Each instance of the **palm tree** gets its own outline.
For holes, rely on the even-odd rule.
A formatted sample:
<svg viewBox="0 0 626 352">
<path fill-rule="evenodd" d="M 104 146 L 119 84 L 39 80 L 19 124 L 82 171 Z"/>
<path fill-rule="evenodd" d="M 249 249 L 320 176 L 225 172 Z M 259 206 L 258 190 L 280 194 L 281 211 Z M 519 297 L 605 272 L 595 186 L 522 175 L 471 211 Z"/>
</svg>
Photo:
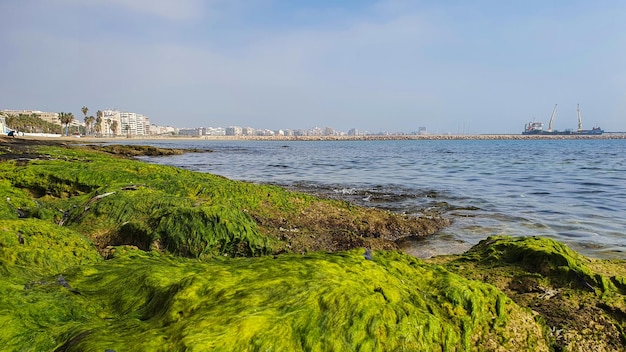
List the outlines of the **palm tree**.
<svg viewBox="0 0 626 352">
<path fill-rule="evenodd" d="M 102 129 L 102 118 L 103 117 L 99 116 L 95 119 L 95 124 L 94 128 L 96 135 L 99 135 Z"/>
<path fill-rule="evenodd" d="M 71 113 L 60 112 L 62 113 L 59 113 L 59 119 L 63 125 L 64 124 L 65 124 L 66 132 L 66 136 L 70 135 L 69 134 L 69 124 L 74 120 L 74 116 L 73 113 L 69 112 Z"/>
<path fill-rule="evenodd" d="M 103 112 L 99 110 L 98 110 L 96 114 L 96 132 L 99 133 L 101 132 L 102 128 L 103 116 Z"/>
<path fill-rule="evenodd" d="M 87 128 L 89 134 L 93 134 L 93 126 L 95 119 L 95 117 L 93 116 L 89 116 L 85 118 L 86 129 Z"/>
<path fill-rule="evenodd" d="M 116 136 L 118 124 L 118 121 L 115 120 L 111 122 L 111 128 L 113 132 L 113 136 Z"/>
<path fill-rule="evenodd" d="M 106 119 L 107 131 L 107 135 L 110 135 L 111 133 L 111 126 L 112 120 L 109 118 Z"/>
<path fill-rule="evenodd" d="M 88 107 L 84 106 L 81 109 L 82 112 L 84 116 L 84 120 L 86 127 L 87 128 L 88 128 L 87 117 L 88 109 L 89 111 Z"/>
</svg>

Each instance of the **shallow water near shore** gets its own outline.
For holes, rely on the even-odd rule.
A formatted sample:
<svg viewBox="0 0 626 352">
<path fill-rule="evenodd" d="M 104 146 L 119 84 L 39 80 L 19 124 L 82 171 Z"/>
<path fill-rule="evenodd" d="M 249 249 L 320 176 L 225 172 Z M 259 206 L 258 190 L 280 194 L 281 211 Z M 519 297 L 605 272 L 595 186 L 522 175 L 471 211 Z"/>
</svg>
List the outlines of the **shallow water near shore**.
<svg viewBox="0 0 626 352">
<path fill-rule="evenodd" d="M 126 140 L 126 144 L 148 144 L 160 147 L 209 149 L 213 153 L 191 153 L 175 156 L 141 158 L 146 161 L 221 175 L 232 179 L 275 184 L 320 195 L 346 200 L 357 204 L 417 215 L 434 211 L 440 212 L 452 219 L 454 224 L 429 238 L 403 241 L 401 245 L 405 251 L 419 257 L 462 252 L 490 235 L 537 235 L 553 238 L 590 257 L 626 259 L 626 140 L 420 140 L 388 141 L 210 141 L 206 140 L 162 141 L 157 140 L 143 141 Z"/>
</svg>

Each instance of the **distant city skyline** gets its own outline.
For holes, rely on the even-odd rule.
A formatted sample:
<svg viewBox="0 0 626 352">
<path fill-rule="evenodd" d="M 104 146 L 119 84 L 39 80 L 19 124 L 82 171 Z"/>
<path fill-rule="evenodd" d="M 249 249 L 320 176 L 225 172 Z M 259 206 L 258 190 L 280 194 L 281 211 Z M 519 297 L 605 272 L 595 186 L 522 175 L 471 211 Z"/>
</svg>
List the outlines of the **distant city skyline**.
<svg viewBox="0 0 626 352">
<path fill-rule="evenodd" d="M 421 126 L 414 131 L 362 131 L 357 128 L 351 128 L 346 131 L 337 130 L 331 126 L 307 128 L 280 128 L 274 130 L 256 126 L 238 126 L 234 125 L 220 126 L 177 126 L 172 123 L 161 125 L 152 124 L 149 117 L 137 112 L 123 111 L 112 109 L 99 109 L 94 112 L 88 106 L 83 116 L 74 116 L 71 126 L 86 126 L 85 117 L 94 118 L 98 113 L 102 113 L 101 128 L 105 135 L 111 133 L 118 134 L 128 134 L 129 136 L 149 134 L 148 127 L 152 125 L 157 130 L 161 130 L 168 134 L 182 129 L 182 134 L 193 135 L 202 130 L 211 132 L 207 134 L 227 134 L 227 130 L 233 128 L 241 130 L 239 134 L 246 135 L 267 135 L 284 133 L 290 135 L 336 135 L 389 134 L 408 134 L 427 133 L 426 126 Z M 62 125 L 57 112 L 32 109 L 5 109 L 0 106 L 0 116 L 17 116 L 22 115 L 35 116 L 45 121 Z M 106 124 L 109 119 L 117 121 L 117 126 L 114 131 L 107 132 L 110 128 Z"/>
<path fill-rule="evenodd" d="M 585 128 L 599 126 L 608 131 L 626 131 L 626 3 L 617 1 L 597 2 L 574 0 L 507 2 L 492 0 L 439 2 L 399 0 L 331 1 L 101 0 L 83 2 L 72 0 L 0 1 L 0 12 L 5 14 L 0 42 L 0 108 L 69 111 L 81 117 L 80 106 L 104 106 L 122 111 L 140 111 L 158 125 L 174 124 L 182 127 L 225 126 L 246 126 L 271 129 L 303 129 L 329 126 L 339 130 L 407 132 L 426 126 L 431 133 L 520 133 L 526 123 L 533 120 L 548 122 L 554 104 L 560 104 L 554 123 L 556 129 L 577 128 L 576 104 L 580 104 Z"/>
</svg>

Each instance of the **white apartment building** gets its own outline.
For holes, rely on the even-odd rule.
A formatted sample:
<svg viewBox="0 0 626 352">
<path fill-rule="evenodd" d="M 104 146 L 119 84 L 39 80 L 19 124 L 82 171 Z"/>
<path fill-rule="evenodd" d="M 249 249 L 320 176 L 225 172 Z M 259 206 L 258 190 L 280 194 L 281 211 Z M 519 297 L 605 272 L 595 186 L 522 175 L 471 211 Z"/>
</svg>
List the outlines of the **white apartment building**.
<svg viewBox="0 0 626 352">
<path fill-rule="evenodd" d="M 103 110 L 102 113 L 102 119 L 100 131 L 103 136 L 110 136 L 119 134 L 121 125 L 120 116 L 120 112 L 115 110 Z"/>
<path fill-rule="evenodd" d="M 230 126 L 225 129 L 225 135 L 228 136 L 241 136 L 243 131 L 242 127 L 236 126 Z"/>
<path fill-rule="evenodd" d="M 149 134 L 155 135 L 176 134 L 178 133 L 178 129 L 175 128 L 170 126 L 166 126 L 150 125 L 149 128 Z"/>
<path fill-rule="evenodd" d="M 143 114 L 130 112 L 120 112 L 121 128 L 121 133 L 128 136 L 141 136 L 150 134 L 149 123 L 149 119 L 145 116 Z M 149 126 L 146 128 L 146 124 Z"/>
<path fill-rule="evenodd" d="M 103 110 L 103 119 L 101 131 L 102 131 L 103 135 L 114 135 L 139 136 L 148 135 L 150 132 L 150 122 L 148 118 L 142 114 L 131 112 L 122 112 L 115 110 Z M 117 124 L 112 122 L 117 121 Z"/>
</svg>

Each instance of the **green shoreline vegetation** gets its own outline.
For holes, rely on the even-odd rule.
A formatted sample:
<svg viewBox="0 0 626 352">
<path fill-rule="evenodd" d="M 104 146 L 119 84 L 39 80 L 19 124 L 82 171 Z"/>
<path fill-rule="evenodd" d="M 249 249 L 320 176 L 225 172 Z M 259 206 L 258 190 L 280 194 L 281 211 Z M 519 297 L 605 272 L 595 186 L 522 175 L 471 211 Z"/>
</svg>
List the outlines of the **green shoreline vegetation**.
<svg viewBox="0 0 626 352">
<path fill-rule="evenodd" d="M 434 212 L 412 217 L 289 191 L 275 186 L 254 184 L 133 160 L 134 155 L 184 152 L 140 146 L 82 146 L 32 140 L 0 138 L 0 343 L 6 351 L 422 351 L 626 351 L 626 261 L 589 259 L 548 238 L 489 237 L 463 254 L 421 260 L 398 251 L 395 242 L 403 237 L 432 235 L 449 222 Z"/>
</svg>

